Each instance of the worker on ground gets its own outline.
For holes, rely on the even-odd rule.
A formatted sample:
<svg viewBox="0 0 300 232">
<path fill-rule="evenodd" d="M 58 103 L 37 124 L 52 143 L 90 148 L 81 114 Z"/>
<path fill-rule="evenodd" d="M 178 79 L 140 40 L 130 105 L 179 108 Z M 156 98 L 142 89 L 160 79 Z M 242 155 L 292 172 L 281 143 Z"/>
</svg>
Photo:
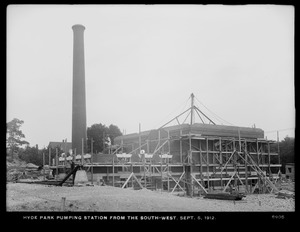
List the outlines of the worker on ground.
<svg viewBox="0 0 300 232">
<path fill-rule="evenodd" d="M 75 167 L 75 164 L 72 159 L 71 164 L 71 173 L 73 171 Z M 75 172 L 71 175 L 73 175 L 73 179 L 72 182 L 74 186 L 75 177 L 76 173 L 76 172 Z"/>
<path fill-rule="evenodd" d="M 229 184 L 230 194 L 234 193 L 233 192 L 233 187 L 231 183 Z"/>
</svg>

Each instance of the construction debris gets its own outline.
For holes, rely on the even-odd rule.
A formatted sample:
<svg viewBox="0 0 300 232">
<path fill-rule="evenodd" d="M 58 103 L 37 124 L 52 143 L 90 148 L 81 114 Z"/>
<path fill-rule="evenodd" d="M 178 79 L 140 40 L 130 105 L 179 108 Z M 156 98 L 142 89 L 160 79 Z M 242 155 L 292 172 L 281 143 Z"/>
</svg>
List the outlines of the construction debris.
<svg viewBox="0 0 300 232">
<path fill-rule="evenodd" d="M 286 190 L 282 190 L 277 193 L 277 198 L 284 198 L 282 199 L 289 198 L 295 198 L 295 193 L 291 191 Z"/>
<path fill-rule="evenodd" d="M 15 158 L 10 162 L 7 161 L 7 182 L 15 182 L 21 180 L 34 180 L 51 179 L 52 177 L 52 171 L 48 165 L 43 166 L 45 167 L 35 165 L 35 164 L 31 163 L 27 163 L 17 158 Z"/>
</svg>

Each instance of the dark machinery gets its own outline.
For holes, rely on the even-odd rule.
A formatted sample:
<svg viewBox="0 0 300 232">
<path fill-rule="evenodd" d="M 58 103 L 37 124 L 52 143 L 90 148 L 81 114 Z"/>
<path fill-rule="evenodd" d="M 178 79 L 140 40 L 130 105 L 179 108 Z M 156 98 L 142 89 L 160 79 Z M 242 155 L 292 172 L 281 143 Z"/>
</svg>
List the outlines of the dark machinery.
<svg viewBox="0 0 300 232">
<path fill-rule="evenodd" d="M 73 184 L 74 186 L 74 182 L 77 170 L 82 167 L 80 166 L 82 165 L 77 165 L 74 169 L 74 167 L 71 168 L 71 172 L 69 173 L 68 174 L 62 181 L 57 184 L 57 186 L 62 186 L 65 181 L 72 175 L 73 175 Z M 72 167 L 74 165 L 73 163 Z"/>
</svg>

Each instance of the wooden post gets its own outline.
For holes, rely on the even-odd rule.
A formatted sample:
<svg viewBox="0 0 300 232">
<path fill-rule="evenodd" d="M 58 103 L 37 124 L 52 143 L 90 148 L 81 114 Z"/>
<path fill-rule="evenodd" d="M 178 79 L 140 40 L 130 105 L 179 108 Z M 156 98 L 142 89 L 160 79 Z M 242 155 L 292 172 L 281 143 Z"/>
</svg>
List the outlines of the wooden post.
<svg viewBox="0 0 300 232">
<path fill-rule="evenodd" d="M 256 140 L 257 150 L 257 160 L 258 158 L 257 162 L 258 168 L 260 165 L 260 159 L 259 150 L 259 146 L 258 139 Z M 258 184 L 259 194 L 261 191 L 261 184 L 260 177 L 258 174 L 258 179 L 257 180 Z"/>
<path fill-rule="evenodd" d="M 228 149 L 228 144 L 226 139 L 225 146 L 225 150 L 226 154 L 225 152 L 226 161 L 228 160 L 228 153 L 227 155 Z M 225 173 L 227 177 L 227 166 L 225 166 Z M 226 162 L 225 162 L 225 163 L 226 163 Z"/>
<path fill-rule="evenodd" d="M 163 175 L 162 162 L 162 156 L 160 153 L 160 162 L 161 160 L 160 165 L 161 163 L 160 167 L 161 165 L 160 171 L 161 169 L 161 191 L 163 191 Z"/>
<path fill-rule="evenodd" d="M 62 197 L 62 200 L 61 204 L 62 202 L 61 209 L 63 211 L 65 211 L 65 205 L 66 197 Z"/>
<path fill-rule="evenodd" d="M 188 164 L 191 164 L 192 162 L 192 145 L 191 134 L 189 131 L 189 144 L 188 159 Z"/>
<path fill-rule="evenodd" d="M 238 151 L 235 151 L 235 140 L 234 138 L 233 143 L 233 149 L 235 152 L 234 153 L 233 157 L 234 163 L 234 173 L 235 171 L 234 178 L 234 186 L 236 189 L 237 183 L 236 175 L 237 169 L 237 159 L 236 152 Z"/>
<path fill-rule="evenodd" d="M 200 172 L 201 184 L 204 185 L 203 176 L 203 167 L 202 160 L 203 162 L 202 157 L 202 153 L 201 144 L 201 140 L 199 140 L 199 146 L 200 154 L 199 152 L 200 160 Z"/>
<path fill-rule="evenodd" d="M 133 188 L 134 187 L 133 184 L 133 179 L 131 177 L 131 187 Z M 133 164 L 131 162 L 131 173 L 133 173 Z"/>
<path fill-rule="evenodd" d="M 56 147 L 56 178 L 55 179 L 59 178 L 58 177 L 58 150 Z"/>
<path fill-rule="evenodd" d="M 162 162 L 162 155 L 160 152 L 160 165 L 161 179 L 161 191 L 163 191 L 163 177 Z M 158 130 L 158 144 L 160 144 L 161 137 L 160 130 Z"/>
<path fill-rule="evenodd" d="M 245 182 L 246 191 L 248 194 L 248 163 L 247 165 L 248 161 L 248 157 L 246 153 L 247 153 L 247 143 L 245 139 L 245 152 L 244 150 L 245 154 L 245 180 L 246 184 Z M 250 191 L 251 193 L 251 190 Z"/>
<path fill-rule="evenodd" d="M 153 183 L 152 170 L 152 165 L 151 167 L 152 162 L 152 158 L 151 157 L 149 166 L 150 174 L 151 187 L 153 187 Z"/>
<path fill-rule="evenodd" d="M 213 175 L 217 174 L 216 173 L 216 166 L 215 168 L 216 161 L 215 152 L 214 154 L 215 149 L 214 142 L 215 142 L 213 138 L 212 143 L 212 154 L 211 152 L 212 156 L 212 162 L 213 166 L 212 167 Z M 214 191 L 215 183 L 214 181 L 213 181 L 211 182 L 212 188 Z"/>
<path fill-rule="evenodd" d="M 65 156 L 67 156 L 67 137 L 64 142 L 65 147 L 65 151 L 63 152 L 65 152 Z"/>
<path fill-rule="evenodd" d="M 186 192 L 187 196 L 188 196 L 192 197 L 191 184 L 191 165 L 189 164 L 185 165 L 184 164 L 185 169 L 186 181 Z"/>
<path fill-rule="evenodd" d="M 141 125 L 139 122 L 139 154 L 141 154 Z"/>
<path fill-rule="evenodd" d="M 240 128 L 238 128 L 239 143 L 239 153 L 237 154 L 241 155 L 242 150 L 241 139 L 240 132 Z M 236 162 L 237 168 L 237 172 L 239 176 L 239 167 L 237 163 Z M 238 186 L 238 191 L 239 189 L 239 184 Z M 237 158 L 236 156 L 236 160 L 237 162 Z"/>
<path fill-rule="evenodd" d="M 64 154 L 64 159 L 63 164 L 64 172 L 66 175 L 66 154 L 67 156 L 66 151 L 66 142 L 67 141 L 63 140 L 64 144 L 64 152 L 65 156 Z"/>
<path fill-rule="evenodd" d="M 209 192 L 210 187 L 209 182 L 209 178 L 210 180 L 209 175 L 209 155 L 208 144 L 209 146 L 208 142 L 208 138 L 206 138 L 206 149 L 207 163 L 207 177 L 208 191 Z"/>
<path fill-rule="evenodd" d="M 146 183 L 147 185 L 146 180 L 146 176 L 145 163 L 145 153 L 144 155 L 143 164 L 144 178 L 144 188 L 148 187 L 147 186 Z"/>
<path fill-rule="evenodd" d="M 167 169 L 167 181 L 168 193 L 170 189 L 169 176 L 169 160 L 168 158 Z"/>
<path fill-rule="evenodd" d="M 257 153 L 257 163 L 259 167 L 259 163 L 261 163 L 259 161 L 260 157 L 259 156 L 259 146 L 258 139 L 256 139 L 256 143 Z"/>
<path fill-rule="evenodd" d="M 277 145 L 278 159 L 278 164 L 281 164 L 280 156 L 280 152 L 279 139 L 279 131 L 277 131 Z"/>
<path fill-rule="evenodd" d="M 238 128 L 238 132 L 239 142 L 239 152 L 241 152 L 241 139 L 240 132 L 240 128 Z"/>
<path fill-rule="evenodd" d="M 83 165 L 84 157 L 84 146 L 83 148 L 84 144 L 84 140 L 82 137 L 82 147 L 81 160 L 81 165 Z"/>
<path fill-rule="evenodd" d="M 43 180 L 45 180 L 45 166 L 44 168 L 45 164 L 45 155 L 43 151 Z"/>
<path fill-rule="evenodd" d="M 268 166 L 269 178 L 273 178 L 271 176 L 272 174 L 270 164 L 271 160 L 270 155 L 270 144 L 269 140 L 267 144 L 268 146 Z"/>
<path fill-rule="evenodd" d="M 194 123 L 194 95 L 192 92 L 191 97 L 191 109 L 190 107 L 191 111 L 191 123 L 189 124 L 193 125 Z"/>
<path fill-rule="evenodd" d="M 123 153 L 123 135 L 121 138 L 121 153 Z"/>
<path fill-rule="evenodd" d="M 114 167 L 114 156 L 113 154 L 112 166 L 112 170 L 113 168 L 112 173 L 113 173 L 112 176 L 113 174 L 112 179 L 112 184 L 114 188 L 114 178 L 115 174 Z"/>
<path fill-rule="evenodd" d="M 49 147 L 49 167 L 52 166 L 51 163 L 51 147 Z"/>
<path fill-rule="evenodd" d="M 91 182 L 93 185 L 93 138 L 91 138 L 91 166 L 92 164 L 91 169 Z"/>
<path fill-rule="evenodd" d="M 180 144 L 179 143 L 180 147 L 180 162 L 183 163 L 182 154 L 182 137 L 181 139 L 182 134 L 182 130 L 180 130 L 180 142 L 179 140 Z"/>
<path fill-rule="evenodd" d="M 168 191 L 168 193 L 170 189 L 169 176 L 169 158 L 166 159 L 168 160 L 167 167 L 167 177 Z M 171 155 L 170 150 L 171 150 L 170 143 L 170 134 L 168 129 L 168 155 Z"/>
<path fill-rule="evenodd" d="M 170 134 L 168 130 L 168 154 L 170 155 L 171 148 L 170 145 Z"/>
<path fill-rule="evenodd" d="M 241 139 L 240 132 L 240 128 L 238 128 L 239 143 L 239 150 L 238 154 L 242 155 L 241 154 L 242 149 L 241 144 Z M 239 156 L 235 156 L 235 159 L 236 163 L 235 161 L 237 169 L 237 173 L 239 176 L 239 166 L 237 162 L 237 157 Z M 238 185 L 238 191 L 239 189 L 239 185 L 236 178 L 235 179 L 235 180 Z"/>
<path fill-rule="evenodd" d="M 103 130 L 103 136 L 102 134 L 103 139 L 101 140 L 103 140 L 102 147 L 103 145 L 103 150 L 102 151 L 104 155 L 105 147 L 105 133 Z"/>
<path fill-rule="evenodd" d="M 221 188 L 223 188 L 223 184 L 222 171 L 223 164 L 222 153 L 222 144 L 221 137 L 219 137 L 219 141 L 220 147 L 219 146 L 220 155 L 220 159 L 221 173 Z"/>
</svg>

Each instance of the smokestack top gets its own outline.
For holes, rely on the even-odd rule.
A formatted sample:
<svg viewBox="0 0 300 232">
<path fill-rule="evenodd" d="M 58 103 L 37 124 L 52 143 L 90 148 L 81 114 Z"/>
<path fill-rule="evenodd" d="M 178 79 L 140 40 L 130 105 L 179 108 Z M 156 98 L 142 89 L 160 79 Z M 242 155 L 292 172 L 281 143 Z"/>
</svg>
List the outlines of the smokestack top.
<svg viewBox="0 0 300 232">
<path fill-rule="evenodd" d="M 79 29 L 83 30 L 86 28 L 82 25 L 80 24 L 76 24 L 72 26 L 72 29 L 75 30 L 81 30 Z"/>
</svg>

